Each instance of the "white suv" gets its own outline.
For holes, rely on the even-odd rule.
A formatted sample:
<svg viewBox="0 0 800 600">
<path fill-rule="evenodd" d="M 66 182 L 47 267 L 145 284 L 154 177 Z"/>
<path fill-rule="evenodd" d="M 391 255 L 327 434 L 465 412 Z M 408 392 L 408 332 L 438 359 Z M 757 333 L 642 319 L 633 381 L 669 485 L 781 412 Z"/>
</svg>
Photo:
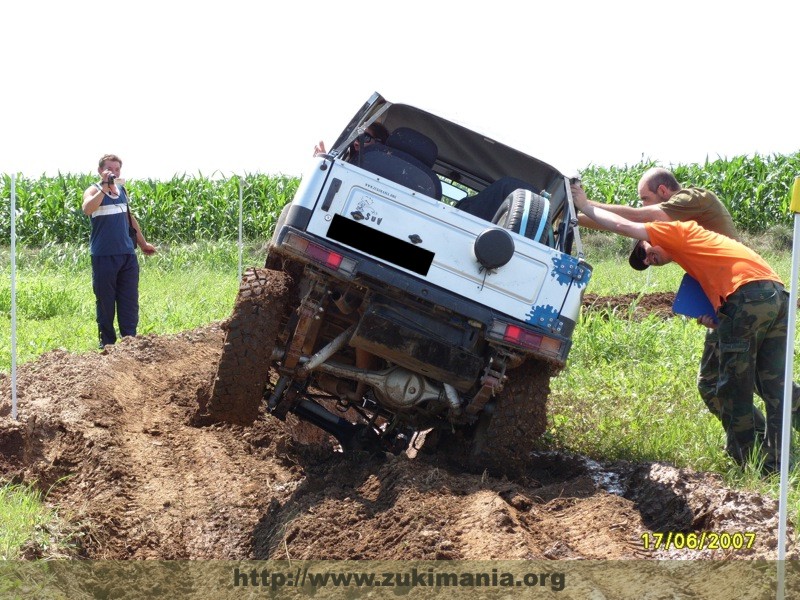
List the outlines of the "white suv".
<svg viewBox="0 0 800 600">
<path fill-rule="evenodd" d="M 509 473 L 521 470 L 545 429 L 549 379 L 565 364 L 591 268 L 583 259 L 568 179 L 550 165 L 466 128 L 409 105 L 391 103 L 376 93 L 358 111 L 327 155 L 317 156 L 291 203 L 284 208 L 269 246 L 265 269 L 250 269 L 244 276 L 233 313 L 226 323 L 226 341 L 207 411 L 214 418 L 240 423 L 253 422 L 262 407 L 279 419 L 291 412 L 335 436 L 344 448 L 404 450 L 411 441 L 425 439 L 425 448 L 441 451 L 471 467 Z M 385 142 L 368 143 L 364 133 L 378 122 L 390 132 Z"/>
</svg>

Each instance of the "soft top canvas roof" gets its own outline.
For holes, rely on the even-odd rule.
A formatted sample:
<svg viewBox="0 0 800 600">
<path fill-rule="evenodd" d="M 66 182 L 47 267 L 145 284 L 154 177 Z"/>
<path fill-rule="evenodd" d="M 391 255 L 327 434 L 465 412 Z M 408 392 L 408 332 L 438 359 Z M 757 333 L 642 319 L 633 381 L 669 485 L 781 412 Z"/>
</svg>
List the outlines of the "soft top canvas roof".
<svg viewBox="0 0 800 600">
<path fill-rule="evenodd" d="M 552 189 L 552 185 L 563 185 L 564 177 L 557 169 L 544 162 L 448 120 L 406 104 L 392 104 L 375 92 L 355 116 L 333 147 L 344 149 L 355 135 L 355 130 L 375 120 L 381 122 L 391 131 L 399 127 L 410 127 L 430 137 L 438 147 L 438 157 L 434 170 L 444 176 L 478 190 L 503 176 L 512 176 L 526 181 L 542 189 Z"/>
</svg>

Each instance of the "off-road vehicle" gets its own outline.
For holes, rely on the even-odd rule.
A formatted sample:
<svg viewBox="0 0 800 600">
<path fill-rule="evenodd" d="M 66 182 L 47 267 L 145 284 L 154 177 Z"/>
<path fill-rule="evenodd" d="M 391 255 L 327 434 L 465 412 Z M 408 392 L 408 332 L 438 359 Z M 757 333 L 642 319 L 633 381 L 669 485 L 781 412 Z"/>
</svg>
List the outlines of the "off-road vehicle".
<svg viewBox="0 0 800 600">
<path fill-rule="evenodd" d="M 334 436 L 343 448 L 405 450 L 410 442 L 426 438 L 425 448 L 439 448 L 475 467 L 507 472 L 521 469 L 545 429 L 549 379 L 565 365 L 591 268 L 583 259 L 568 178 L 552 166 L 455 123 L 408 105 L 390 102 L 376 93 L 362 106 L 327 154 L 317 156 L 290 204 L 282 211 L 268 248 L 265 267 L 248 270 L 243 277 L 232 316 L 225 322 L 226 338 L 207 411 L 214 419 L 250 424 L 262 409 L 282 420 L 291 412 Z M 384 144 L 364 135 L 373 123 L 382 123 L 390 133 Z"/>
</svg>

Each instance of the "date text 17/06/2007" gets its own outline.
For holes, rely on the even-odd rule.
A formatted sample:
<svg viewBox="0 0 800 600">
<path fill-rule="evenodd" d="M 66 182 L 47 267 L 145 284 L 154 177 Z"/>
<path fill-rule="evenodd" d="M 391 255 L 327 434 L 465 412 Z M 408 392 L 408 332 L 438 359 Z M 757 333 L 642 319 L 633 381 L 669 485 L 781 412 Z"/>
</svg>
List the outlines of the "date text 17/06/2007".
<svg viewBox="0 0 800 600">
<path fill-rule="evenodd" d="M 641 536 L 644 551 L 669 550 L 732 550 L 751 549 L 755 542 L 756 533 L 747 531 L 739 532 L 704 532 L 645 532 Z"/>
</svg>

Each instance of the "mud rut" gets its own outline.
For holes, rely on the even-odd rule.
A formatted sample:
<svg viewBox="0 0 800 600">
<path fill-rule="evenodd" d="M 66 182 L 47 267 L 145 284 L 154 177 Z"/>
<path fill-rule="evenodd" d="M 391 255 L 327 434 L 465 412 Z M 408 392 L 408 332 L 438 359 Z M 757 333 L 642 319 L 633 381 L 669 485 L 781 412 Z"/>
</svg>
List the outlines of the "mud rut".
<svg viewBox="0 0 800 600">
<path fill-rule="evenodd" d="M 301 443 L 306 426 L 262 415 L 252 426 L 220 425 L 201 418 L 221 351 L 223 333 L 218 324 L 171 336 L 147 336 L 124 340 L 105 352 L 73 356 L 56 350 L 18 369 L 19 420 L 10 419 L 10 381 L 0 374 L 0 478 L 36 484 L 70 524 L 77 542 L 76 555 L 92 558 L 231 559 L 364 559 L 775 558 L 778 503 L 770 498 L 725 488 L 717 476 L 655 464 L 599 464 L 579 456 L 543 452 L 533 457 L 529 471 L 512 480 L 460 472 L 433 455 L 374 458 L 336 454 L 318 443 Z M 753 549 L 744 551 L 644 551 L 640 534 L 650 531 L 752 531 L 758 535 Z M 640 298 L 636 311 L 669 313 L 671 294 Z M 586 297 L 594 309 L 628 307 L 631 299 Z M 43 556 L 42 548 L 26 548 L 28 558 Z M 794 548 L 794 531 L 788 533 Z"/>
</svg>

